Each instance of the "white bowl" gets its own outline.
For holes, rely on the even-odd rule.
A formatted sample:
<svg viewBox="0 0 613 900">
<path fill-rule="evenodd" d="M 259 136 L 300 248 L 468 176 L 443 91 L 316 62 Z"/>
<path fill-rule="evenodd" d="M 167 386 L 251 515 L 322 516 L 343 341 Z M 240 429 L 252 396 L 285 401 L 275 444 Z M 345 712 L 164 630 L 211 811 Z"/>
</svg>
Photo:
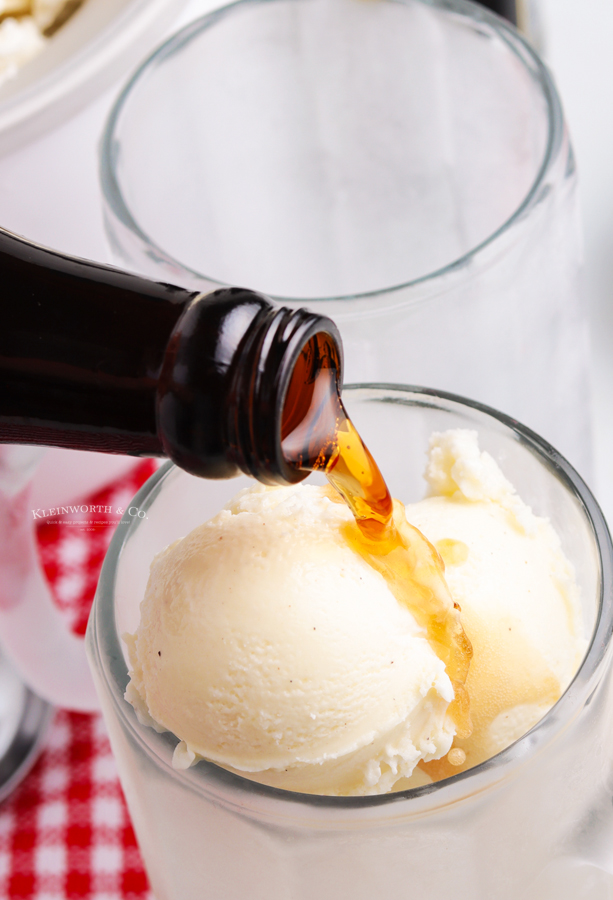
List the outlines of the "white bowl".
<svg viewBox="0 0 613 900">
<path fill-rule="evenodd" d="M 85 0 L 84 4 L 54 36 L 43 51 L 19 71 L 15 78 L 0 86 L 0 154 L 10 152 L 49 129 L 55 127 L 90 101 L 115 80 L 137 64 L 141 58 L 179 15 L 187 0 Z"/>
</svg>

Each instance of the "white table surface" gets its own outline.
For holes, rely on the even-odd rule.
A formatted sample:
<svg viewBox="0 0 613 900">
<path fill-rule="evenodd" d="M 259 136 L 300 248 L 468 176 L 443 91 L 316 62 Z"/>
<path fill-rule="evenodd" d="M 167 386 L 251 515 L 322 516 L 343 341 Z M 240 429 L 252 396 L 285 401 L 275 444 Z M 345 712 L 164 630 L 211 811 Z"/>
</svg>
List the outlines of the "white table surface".
<svg viewBox="0 0 613 900">
<path fill-rule="evenodd" d="M 580 172 L 585 239 L 586 289 L 592 323 L 593 416 L 595 439 L 595 473 L 593 487 L 609 520 L 613 523 L 613 399 L 610 388 L 613 379 L 613 183 L 613 2 L 604 0 L 536 0 L 542 21 L 543 53 L 554 73 L 569 121 Z M 0 225 L 36 241 L 74 255 L 111 262 L 103 229 L 97 171 L 97 143 L 107 114 L 126 76 L 67 123 L 11 155 L 0 158 Z M 180 24 L 218 5 L 217 0 L 191 0 L 176 24 Z M 86 473 L 79 479 L 73 466 L 71 491 L 80 493 Z M 50 503 L 61 500 L 46 493 Z"/>
</svg>

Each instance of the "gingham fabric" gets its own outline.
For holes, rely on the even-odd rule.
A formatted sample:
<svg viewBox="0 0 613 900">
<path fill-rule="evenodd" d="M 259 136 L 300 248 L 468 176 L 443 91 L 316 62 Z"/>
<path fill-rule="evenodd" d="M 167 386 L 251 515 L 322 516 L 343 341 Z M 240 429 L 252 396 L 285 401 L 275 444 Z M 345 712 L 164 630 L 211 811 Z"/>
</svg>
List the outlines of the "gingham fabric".
<svg viewBox="0 0 613 900">
<path fill-rule="evenodd" d="M 0 806 L 0 899 L 21 900 L 71 900 L 78 897 L 94 900 L 153 900 L 119 783 L 102 717 L 58 711 L 48 733 L 42 756 L 18 789 Z M 150 461 L 143 461 L 110 488 L 83 500 L 79 510 L 52 520 L 40 520 L 37 528 L 41 560 L 57 601 L 73 631 L 83 635 L 102 562 L 120 511 L 127 508 L 132 497 L 156 466 Z"/>
</svg>

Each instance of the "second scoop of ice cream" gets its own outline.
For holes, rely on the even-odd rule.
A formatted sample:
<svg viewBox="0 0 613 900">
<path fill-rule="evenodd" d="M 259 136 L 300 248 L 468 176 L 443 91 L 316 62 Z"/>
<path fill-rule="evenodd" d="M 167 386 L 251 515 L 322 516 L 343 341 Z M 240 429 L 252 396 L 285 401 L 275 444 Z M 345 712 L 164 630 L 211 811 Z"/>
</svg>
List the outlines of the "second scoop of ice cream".
<svg viewBox="0 0 613 900">
<path fill-rule="evenodd" d="M 518 495 L 491 456 L 479 450 L 476 434 L 459 429 L 432 436 L 426 477 L 432 496 L 407 507 L 407 516 L 439 550 L 446 563 L 445 577 L 454 599 L 462 608 L 462 623 L 472 643 L 474 653 L 466 684 L 471 701 L 472 734 L 466 739 L 456 738 L 454 744 L 467 754 L 461 767 L 451 767 L 446 759 L 424 766 L 435 781 L 476 765 L 500 752 L 532 728 L 559 698 L 572 679 L 585 650 L 579 592 L 572 567 L 565 556 L 559 537 L 547 518 L 536 516 Z"/>
</svg>

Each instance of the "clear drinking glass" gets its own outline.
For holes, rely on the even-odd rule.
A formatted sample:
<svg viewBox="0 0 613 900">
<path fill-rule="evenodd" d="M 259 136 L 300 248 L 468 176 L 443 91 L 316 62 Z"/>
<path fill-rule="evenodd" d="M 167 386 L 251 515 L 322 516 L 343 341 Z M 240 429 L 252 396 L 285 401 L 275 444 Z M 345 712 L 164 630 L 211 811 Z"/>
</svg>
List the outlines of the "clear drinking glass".
<svg viewBox="0 0 613 900">
<path fill-rule="evenodd" d="M 584 473 L 589 460 L 590 438 L 587 379 L 587 327 L 578 284 L 580 251 L 574 162 L 558 96 L 550 76 L 534 51 L 512 27 L 475 3 L 454 0 L 243 0 L 190 24 L 161 47 L 135 74 L 113 109 L 102 141 L 101 168 L 106 226 L 117 262 L 158 279 L 209 291 L 221 284 L 244 285 L 293 306 L 304 305 L 337 321 L 345 344 L 346 380 L 427 384 L 437 389 L 457 392 L 504 410 L 544 435 Z"/>
<path fill-rule="evenodd" d="M 171 768 L 175 737 L 139 725 L 132 707 L 122 698 L 129 677 L 121 634 L 135 630 L 151 561 L 156 552 L 215 513 L 247 479 L 218 482 L 198 480 L 168 465 L 153 476 L 134 499 L 129 523 L 118 527 L 104 565 L 87 636 L 88 651 L 127 800 L 157 900 L 200 900 L 203 896 L 236 900 L 372 900 L 378 896 L 390 900 L 605 900 L 613 895 L 613 703 L 611 677 L 612 546 L 601 512 L 581 478 L 549 444 L 504 415 L 460 398 L 424 389 L 365 385 L 344 390 L 347 409 L 376 457 L 394 495 L 408 503 L 424 495 L 422 475 L 430 432 L 464 426 L 478 431 L 482 448 L 490 451 L 533 511 L 550 518 L 576 571 L 589 647 L 581 668 L 567 691 L 541 722 L 515 744 L 480 766 L 434 785 L 383 796 L 342 798 L 305 795 L 261 786 L 204 761 L 184 772 Z"/>
</svg>

